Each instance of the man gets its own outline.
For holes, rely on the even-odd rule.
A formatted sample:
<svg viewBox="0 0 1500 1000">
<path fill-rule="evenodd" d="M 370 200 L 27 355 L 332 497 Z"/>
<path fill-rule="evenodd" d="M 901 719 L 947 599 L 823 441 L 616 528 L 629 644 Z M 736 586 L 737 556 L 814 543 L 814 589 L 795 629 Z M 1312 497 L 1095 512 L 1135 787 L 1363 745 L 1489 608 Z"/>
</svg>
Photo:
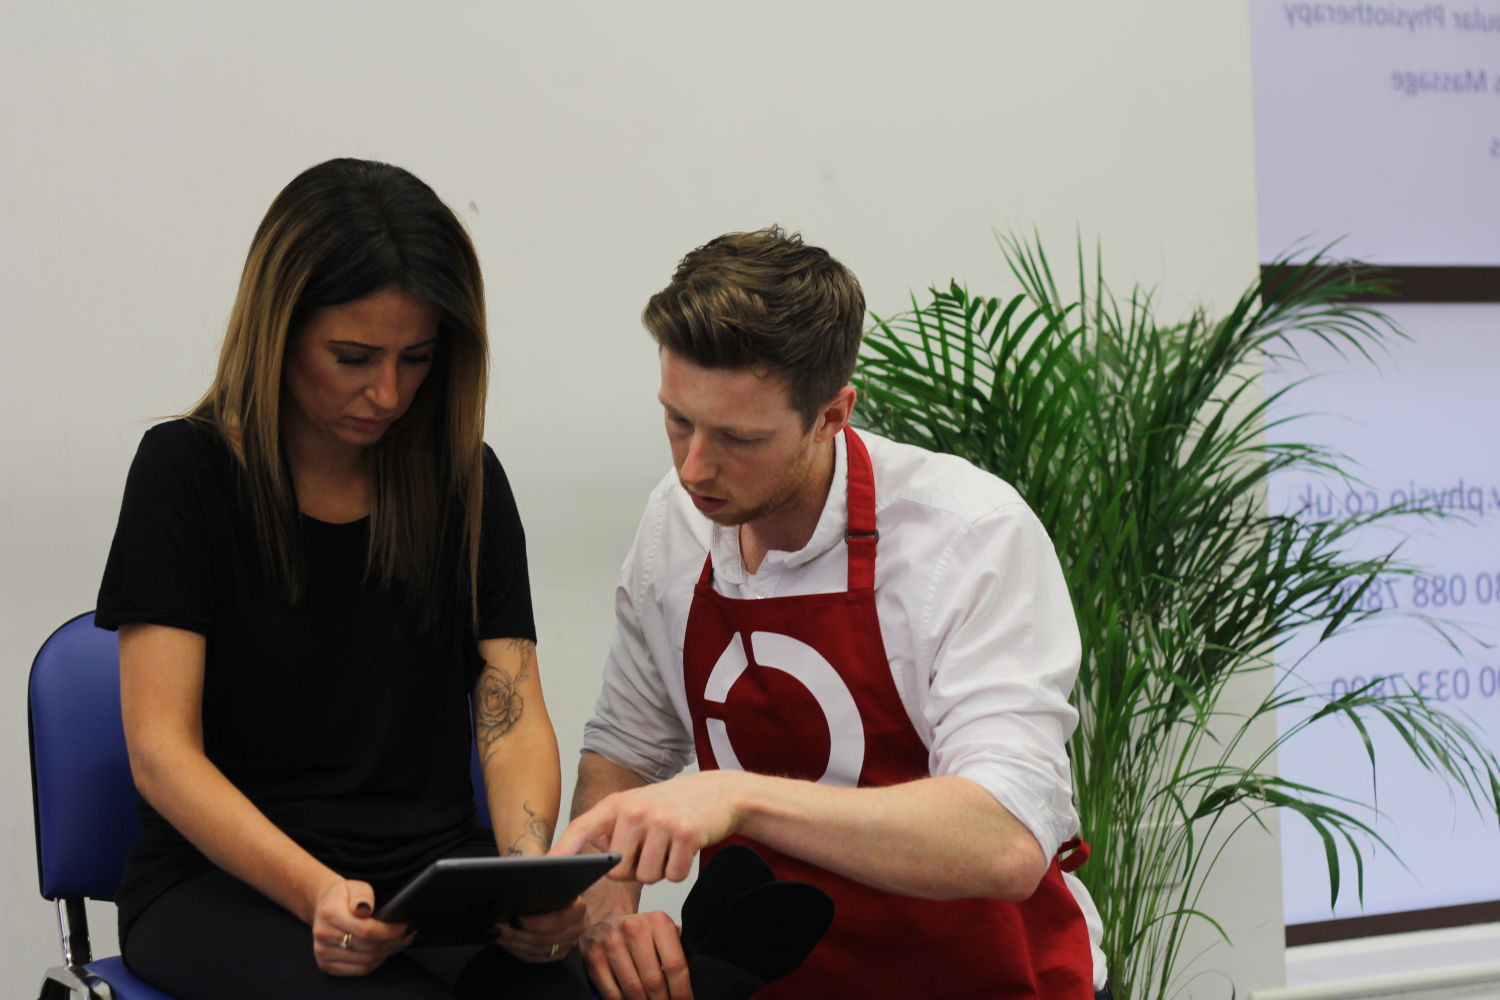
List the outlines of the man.
<svg viewBox="0 0 1500 1000">
<path fill-rule="evenodd" d="M 781 877 L 815 882 L 834 898 L 834 925 L 800 968 L 757 997 L 1035 997 L 1087 1000 L 1106 982 L 1093 904 L 1057 856 L 1077 827 L 1065 744 L 1077 721 L 1067 701 L 1081 655 L 1070 599 L 1046 531 L 1011 487 L 965 462 L 849 430 L 865 301 L 855 277 L 824 251 L 774 229 L 722 236 L 684 257 L 669 286 L 650 300 L 642 320 L 659 345 L 662 403 L 675 469 L 653 492 L 617 588 L 617 621 L 595 717 L 587 724 L 571 823 L 552 852 L 617 851 L 625 860 L 590 892 L 584 959 L 601 995 L 679 999 L 691 996 L 678 927 L 663 913 L 637 914 L 640 884 L 687 877 L 699 850 L 709 856 L 730 837 L 754 845 Z M 700 772 L 672 777 L 696 755 Z"/>
</svg>

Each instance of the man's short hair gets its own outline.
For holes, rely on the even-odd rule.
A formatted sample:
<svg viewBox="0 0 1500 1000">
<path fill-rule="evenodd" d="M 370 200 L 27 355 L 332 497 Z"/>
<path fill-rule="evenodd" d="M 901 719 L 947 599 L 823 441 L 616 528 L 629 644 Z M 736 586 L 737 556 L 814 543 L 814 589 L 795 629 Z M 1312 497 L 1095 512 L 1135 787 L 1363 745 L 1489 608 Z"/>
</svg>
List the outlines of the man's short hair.
<svg viewBox="0 0 1500 1000">
<path fill-rule="evenodd" d="M 725 234 L 688 253 L 679 264 L 669 285 L 650 299 L 641 318 L 658 345 L 704 368 L 761 369 L 785 381 L 792 405 L 810 428 L 817 414 L 852 377 L 858 355 L 865 310 L 863 293 L 855 276 L 823 249 L 804 244 L 800 236 L 773 226 L 755 232 Z"/>
</svg>

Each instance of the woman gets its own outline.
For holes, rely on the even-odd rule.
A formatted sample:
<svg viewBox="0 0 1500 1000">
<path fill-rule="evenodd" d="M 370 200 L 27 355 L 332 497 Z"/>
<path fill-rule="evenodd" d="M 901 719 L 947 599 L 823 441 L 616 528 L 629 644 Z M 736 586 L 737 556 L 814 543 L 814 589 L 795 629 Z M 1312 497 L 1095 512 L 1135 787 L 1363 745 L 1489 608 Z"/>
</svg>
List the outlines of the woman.
<svg viewBox="0 0 1500 1000">
<path fill-rule="evenodd" d="M 180 998 L 528 996 L 573 979 L 572 963 L 561 963 L 582 931 L 582 904 L 500 930 L 497 945 L 461 952 L 415 947 L 405 928 L 373 919 L 377 904 L 430 861 L 448 855 L 546 853 L 556 820 L 560 784 L 557 746 L 541 695 L 522 529 L 504 472 L 482 440 L 487 357 L 482 281 L 474 249 L 457 218 L 420 179 L 391 165 L 342 158 L 309 168 L 278 195 L 252 241 L 213 386 L 187 417 L 148 430 L 131 469 L 98 603 L 98 624 L 119 630 L 123 719 L 144 824 L 117 893 L 123 954 L 136 973 Z M 494 831 L 476 827 L 469 776 L 470 697 Z"/>
</svg>

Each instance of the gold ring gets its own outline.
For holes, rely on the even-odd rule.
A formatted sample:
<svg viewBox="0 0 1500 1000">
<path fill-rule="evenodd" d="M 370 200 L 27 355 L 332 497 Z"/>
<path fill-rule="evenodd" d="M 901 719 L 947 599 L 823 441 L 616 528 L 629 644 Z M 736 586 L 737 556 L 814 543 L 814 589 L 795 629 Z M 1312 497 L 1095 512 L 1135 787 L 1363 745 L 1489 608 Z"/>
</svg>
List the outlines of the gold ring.
<svg viewBox="0 0 1500 1000">
<path fill-rule="evenodd" d="M 553 943 L 549 954 L 549 959 L 556 959 L 558 952 L 558 945 L 555 943 Z"/>
<path fill-rule="evenodd" d="M 352 945 L 352 932 L 345 932 L 339 943 L 339 947 L 345 950 L 349 950 Z"/>
</svg>

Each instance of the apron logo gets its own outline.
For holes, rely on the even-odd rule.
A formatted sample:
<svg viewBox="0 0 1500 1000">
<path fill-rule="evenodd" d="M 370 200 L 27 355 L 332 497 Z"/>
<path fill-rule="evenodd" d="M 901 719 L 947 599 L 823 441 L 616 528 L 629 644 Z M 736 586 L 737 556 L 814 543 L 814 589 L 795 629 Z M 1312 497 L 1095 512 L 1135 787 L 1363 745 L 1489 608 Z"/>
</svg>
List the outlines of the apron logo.
<svg viewBox="0 0 1500 1000">
<path fill-rule="evenodd" d="M 748 638 L 757 663 L 764 669 L 777 669 L 797 680 L 812 696 L 821 709 L 829 728 L 830 750 L 827 767 L 818 781 L 825 784 L 851 787 L 857 785 L 863 764 L 865 745 L 863 725 L 853 696 L 835 669 L 816 649 L 797 639 L 775 632 L 752 632 Z M 722 705 L 726 701 L 731 688 L 750 664 L 740 632 L 735 632 L 712 669 L 705 687 L 704 700 Z M 724 720 L 706 717 L 705 724 L 710 744 L 720 767 L 744 770 L 733 750 Z"/>
</svg>

